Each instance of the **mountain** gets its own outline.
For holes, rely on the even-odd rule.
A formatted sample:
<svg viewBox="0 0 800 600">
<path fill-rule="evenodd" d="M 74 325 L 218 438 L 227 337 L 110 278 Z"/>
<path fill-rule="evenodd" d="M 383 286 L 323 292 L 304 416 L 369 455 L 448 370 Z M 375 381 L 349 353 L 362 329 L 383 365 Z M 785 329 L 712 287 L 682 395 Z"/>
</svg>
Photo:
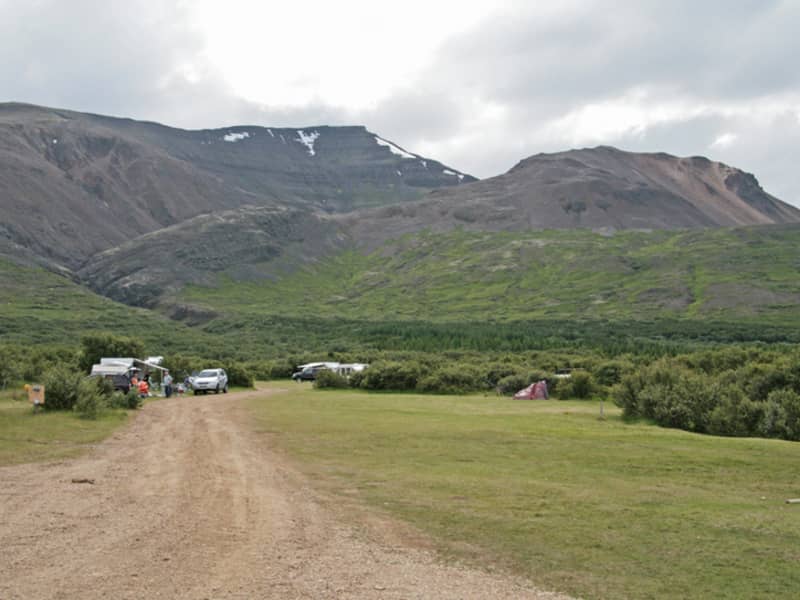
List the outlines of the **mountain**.
<svg viewBox="0 0 800 600">
<path fill-rule="evenodd" d="M 235 282 L 274 281 L 315 263 L 329 255 L 335 255 L 351 246 L 351 240 L 334 220 L 324 213 L 283 207 L 255 207 L 251 206 L 194 217 L 179 224 L 144 235 L 94 256 L 77 274 L 97 292 L 112 299 L 132 305 L 155 307 L 164 296 L 173 295 L 185 285 L 216 286 L 220 276 Z M 192 306 L 169 306 L 170 312 L 192 318 Z"/>
<path fill-rule="evenodd" d="M 484 231 L 521 231 L 533 229 L 677 229 L 789 223 L 800 222 L 800 210 L 764 192 L 754 176 L 732 167 L 700 157 L 681 158 L 662 153 L 648 154 L 627 152 L 607 146 L 551 154 L 539 154 L 523 160 L 505 174 L 458 188 L 436 190 L 417 203 L 382 208 L 360 213 L 347 218 L 355 237 L 373 245 L 398 234 L 420 230 L 445 231 L 456 227 Z"/>
<path fill-rule="evenodd" d="M 150 123 L 14 103 L 0 104 L 0 237 L 57 264 L 77 268 L 91 256 L 135 238 L 203 214 L 246 206 L 276 207 L 291 206 L 329 213 L 416 199 L 433 188 L 470 182 L 476 179 L 428 158 L 413 154 L 361 127 L 308 127 L 296 129 L 249 126 L 190 131 Z"/>
<path fill-rule="evenodd" d="M 178 300 L 183 285 L 216 286 L 220 278 L 238 282 L 270 282 L 273 286 L 299 269 L 307 269 L 346 250 L 394 255 L 398 238 L 426 231 L 441 234 L 458 229 L 485 232 L 522 232 L 545 229 L 592 229 L 601 231 L 683 229 L 800 222 L 800 211 L 765 193 L 751 174 L 702 158 L 679 158 L 663 154 L 636 154 L 605 147 L 529 157 L 503 176 L 461 186 L 434 190 L 423 200 L 335 215 L 295 208 L 245 207 L 198 217 L 135 239 L 89 259 L 77 275 L 93 289 L 116 300 L 149 307 L 166 303 L 171 313 L 194 313 L 197 308 Z M 385 275 L 380 286 L 390 286 L 395 267 L 376 269 Z M 614 273 L 620 272 L 620 265 L 611 260 Z"/>
</svg>

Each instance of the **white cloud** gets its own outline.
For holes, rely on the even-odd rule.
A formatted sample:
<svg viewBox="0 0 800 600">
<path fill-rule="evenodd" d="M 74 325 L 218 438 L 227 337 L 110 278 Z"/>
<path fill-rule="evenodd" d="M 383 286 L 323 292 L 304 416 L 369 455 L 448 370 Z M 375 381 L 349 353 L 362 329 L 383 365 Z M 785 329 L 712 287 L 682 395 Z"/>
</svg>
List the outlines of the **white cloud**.
<svg viewBox="0 0 800 600">
<path fill-rule="evenodd" d="M 737 134 L 728 132 L 720 135 L 710 144 L 710 148 L 715 149 L 722 149 L 727 148 L 734 144 L 738 138 Z"/>
</svg>

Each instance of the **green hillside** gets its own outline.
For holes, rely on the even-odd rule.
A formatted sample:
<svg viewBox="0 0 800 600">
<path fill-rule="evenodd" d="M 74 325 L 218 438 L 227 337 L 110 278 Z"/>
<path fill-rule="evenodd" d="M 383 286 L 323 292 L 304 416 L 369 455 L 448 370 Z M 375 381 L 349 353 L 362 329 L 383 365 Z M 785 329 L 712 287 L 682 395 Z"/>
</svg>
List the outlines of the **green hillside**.
<svg viewBox="0 0 800 600">
<path fill-rule="evenodd" d="M 630 320 L 675 319 L 731 321 L 800 326 L 800 226 L 774 226 L 673 232 L 625 232 L 607 236 L 580 230 L 513 233 L 456 232 L 405 236 L 367 255 L 354 251 L 340 253 L 274 281 L 241 282 L 220 274 L 216 287 L 194 285 L 183 290 L 177 301 L 203 306 L 230 316 L 280 316 L 381 321 L 408 320 L 439 322 L 509 322 L 535 319 Z"/>
<path fill-rule="evenodd" d="M 134 308 L 106 299 L 65 278 L 42 268 L 21 265 L 0 257 L 0 338 L 6 343 L 31 344 L 42 343 L 76 345 L 82 334 L 102 331 L 140 338 L 149 342 L 155 352 L 200 343 L 208 338 L 203 333 L 186 327 L 152 311 Z"/>
</svg>

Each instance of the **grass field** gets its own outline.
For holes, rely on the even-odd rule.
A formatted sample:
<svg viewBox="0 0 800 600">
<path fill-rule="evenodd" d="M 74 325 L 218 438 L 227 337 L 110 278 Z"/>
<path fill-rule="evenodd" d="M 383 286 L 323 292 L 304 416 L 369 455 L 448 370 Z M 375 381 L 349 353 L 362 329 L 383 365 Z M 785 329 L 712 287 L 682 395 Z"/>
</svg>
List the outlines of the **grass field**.
<svg viewBox="0 0 800 600">
<path fill-rule="evenodd" d="M 0 392 L 0 466 L 28 462 L 62 459 L 74 456 L 108 436 L 116 428 L 127 421 L 127 412 L 120 410 L 108 411 L 96 420 L 82 419 L 70 412 L 34 413 L 30 405 L 21 399 L 20 392 Z"/>
<path fill-rule="evenodd" d="M 621 421 L 617 410 L 605 406 L 606 420 L 598 419 L 598 402 L 518 402 L 492 396 L 454 397 L 321 391 L 285 382 L 288 392 L 265 396 L 250 403 L 259 428 L 336 493 L 352 497 L 409 522 L 436 539 L 444 553 L 482 565 L 497 566 L 528 576 L 544 587 L 588 598 L 795 598 L 800 587 L 800 505 L 785 504 L 787 498 L 800 497 L 800 444 L 769 440 L 716 438 Z"/>
</svg>

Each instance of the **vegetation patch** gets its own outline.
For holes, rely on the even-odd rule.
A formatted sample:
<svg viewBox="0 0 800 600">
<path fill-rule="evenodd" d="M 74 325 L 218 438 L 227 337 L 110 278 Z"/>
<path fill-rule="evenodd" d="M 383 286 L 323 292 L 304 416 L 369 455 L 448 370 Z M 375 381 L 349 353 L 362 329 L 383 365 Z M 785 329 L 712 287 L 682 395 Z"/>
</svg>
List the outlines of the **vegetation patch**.
<svg viewBox="0 0 800 600">
<path fill-rule="evenodd" d="M 0 466 L 27 462 L 57 460 L 75 456 L 105 438 L 127 421 L 127 412 L 123 410 L 106 410 L 95 419 L 82 419 L 78 413 L 70 411 L 34 412 L 21 391 L 0 391 Z"/>
</svg>

